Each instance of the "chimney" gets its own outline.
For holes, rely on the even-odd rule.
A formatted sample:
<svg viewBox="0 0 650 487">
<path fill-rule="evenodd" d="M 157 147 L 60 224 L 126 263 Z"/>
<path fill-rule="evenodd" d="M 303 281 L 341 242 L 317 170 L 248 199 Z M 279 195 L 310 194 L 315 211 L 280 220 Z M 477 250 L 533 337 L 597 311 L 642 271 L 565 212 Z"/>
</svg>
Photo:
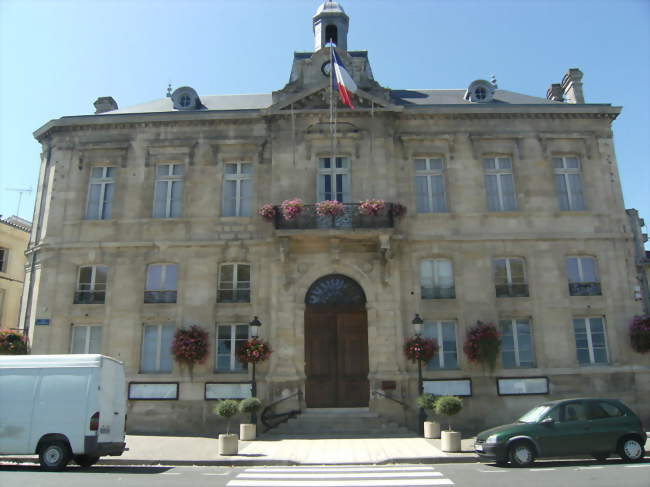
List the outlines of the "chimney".
<svg viewBox="0 0 650 487">
<path fill-rule="evenodd" d="M 118 109 L 118 106 L 116 102 L 113 97 L 107 96 L 109 97 L 100 97 L 93 103 L 96 109 L 95 114 L 99 114 L 110 111 Z"/>
<path fill-rule="evenodd" d="M 564 102 L 563 96 L 563 92 L 562 85 L 558 83 L 553 83 L 547 91 L 546 98 L 551 101 Z"/>
<path fill-rule="evenodd" d="M 561 85 L 564 93 L 564 97 L 567 103 L 578 104 L 585 104 L 582 86 L 582 81 L 583 73 L 577 68 L 570 68 L 563 78 Z"/>
</svg>

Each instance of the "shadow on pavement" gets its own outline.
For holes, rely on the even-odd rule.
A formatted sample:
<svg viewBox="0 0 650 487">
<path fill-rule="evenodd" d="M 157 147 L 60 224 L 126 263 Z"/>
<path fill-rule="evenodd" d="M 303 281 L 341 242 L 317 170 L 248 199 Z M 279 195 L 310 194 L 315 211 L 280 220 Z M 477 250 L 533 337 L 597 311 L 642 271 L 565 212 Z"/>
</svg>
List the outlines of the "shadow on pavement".
<svg viewBox="0 0 650 487">
<path fill-rule="evenodd" d="M 626 462 L 621 459 L 613 457 L 603 462 L 592 459 L 571 459 L 567 460 L 549 459 L 547 460 L 543 459 L 537 460 L 530 466 L 521 468 L 521 470 L 529 469 L 560 468 L 583 467 L 603 466 L 612 465 L 627 465 L 650 464 L 650 457 L 645 457 L 643 461 L 634 463 Z M 483 463 L 486 466 L 497 468 L 518 470 L 520 469 L 509 464 L 505 465 L 498 465 L 495 463 Z"/>
<path fill-rule="evenodd" d="M 78 474 L 88 473 L 99 474 L 114 474 L 118 473 L 125 474 L 158 474 L 166 472 L 175 467 L 163 466 L 93 466 L 85 469 L 72 464 L 60 472 L 47 472 L 40 469 L 38 465 L 29 465 L 17 464 L 15 465 L 0 465 L 0 472 L 18 471 L 33 472 L 40 472 L 49 474 L 65 473 Z"/>
</svg>

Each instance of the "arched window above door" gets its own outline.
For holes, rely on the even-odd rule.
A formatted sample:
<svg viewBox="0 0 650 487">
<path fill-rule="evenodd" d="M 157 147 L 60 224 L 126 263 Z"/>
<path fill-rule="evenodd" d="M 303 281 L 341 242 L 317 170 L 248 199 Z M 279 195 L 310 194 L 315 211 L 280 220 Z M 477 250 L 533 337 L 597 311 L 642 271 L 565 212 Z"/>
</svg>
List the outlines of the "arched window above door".
<svg viewBox="0 0 650 487">
<path fill-rule="evenodd" d="M 346 276 L 338 274 L 332 274 L 321 278 L 314 282 L 309 289 L 306 295 L 305 302 L 308 305 L 364 305 L 366 302 L 366 297 L 364 292 L 360 285 L 352 279 Z"/>
</svg>

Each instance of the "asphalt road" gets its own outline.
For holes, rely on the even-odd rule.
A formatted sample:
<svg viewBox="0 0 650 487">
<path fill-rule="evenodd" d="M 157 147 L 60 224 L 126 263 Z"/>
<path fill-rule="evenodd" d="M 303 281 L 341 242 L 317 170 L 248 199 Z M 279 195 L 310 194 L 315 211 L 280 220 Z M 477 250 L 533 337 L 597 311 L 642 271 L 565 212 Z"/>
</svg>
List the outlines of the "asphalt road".
<svg viewBox="0 0 650 487">
<path fill-rule="evenodd" d="M 647 458 L 644 463 L 629 464 L 614 460 L 601 464 L 594 461 L 539 461 L 530 469 L 502 468 L 489 464 L 386 465 L 376 466 L 318 466 L 284 467 L 200 467 L 98 466 L 85 470 L 72 466 L 62 472 L 42 472 L 35 466 L 0 464 L 0 487 L 143 487 L 151 486 L 160 487 L 182 486 L 203 487 L 402 487 L 443 485 L 465 487 L 522 487 L 568 486 L 573 487 L 650 487 L 650 462 Z"/>
</svg>

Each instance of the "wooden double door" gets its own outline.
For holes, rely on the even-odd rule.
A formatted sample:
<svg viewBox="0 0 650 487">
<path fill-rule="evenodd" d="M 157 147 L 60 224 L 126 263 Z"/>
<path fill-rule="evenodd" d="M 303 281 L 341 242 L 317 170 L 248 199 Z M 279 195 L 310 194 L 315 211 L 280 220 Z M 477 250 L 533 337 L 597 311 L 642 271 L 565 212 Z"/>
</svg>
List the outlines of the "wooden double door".
<svg viewBox="0 0 650 487">
<path fill-rule="evenodd" d="M 306 400 L 307 407 L 367 407 L 369 402 L 367 317 L 365 307 L 325 306 L 308 306 L 305 313 Z"/>
</svg>

